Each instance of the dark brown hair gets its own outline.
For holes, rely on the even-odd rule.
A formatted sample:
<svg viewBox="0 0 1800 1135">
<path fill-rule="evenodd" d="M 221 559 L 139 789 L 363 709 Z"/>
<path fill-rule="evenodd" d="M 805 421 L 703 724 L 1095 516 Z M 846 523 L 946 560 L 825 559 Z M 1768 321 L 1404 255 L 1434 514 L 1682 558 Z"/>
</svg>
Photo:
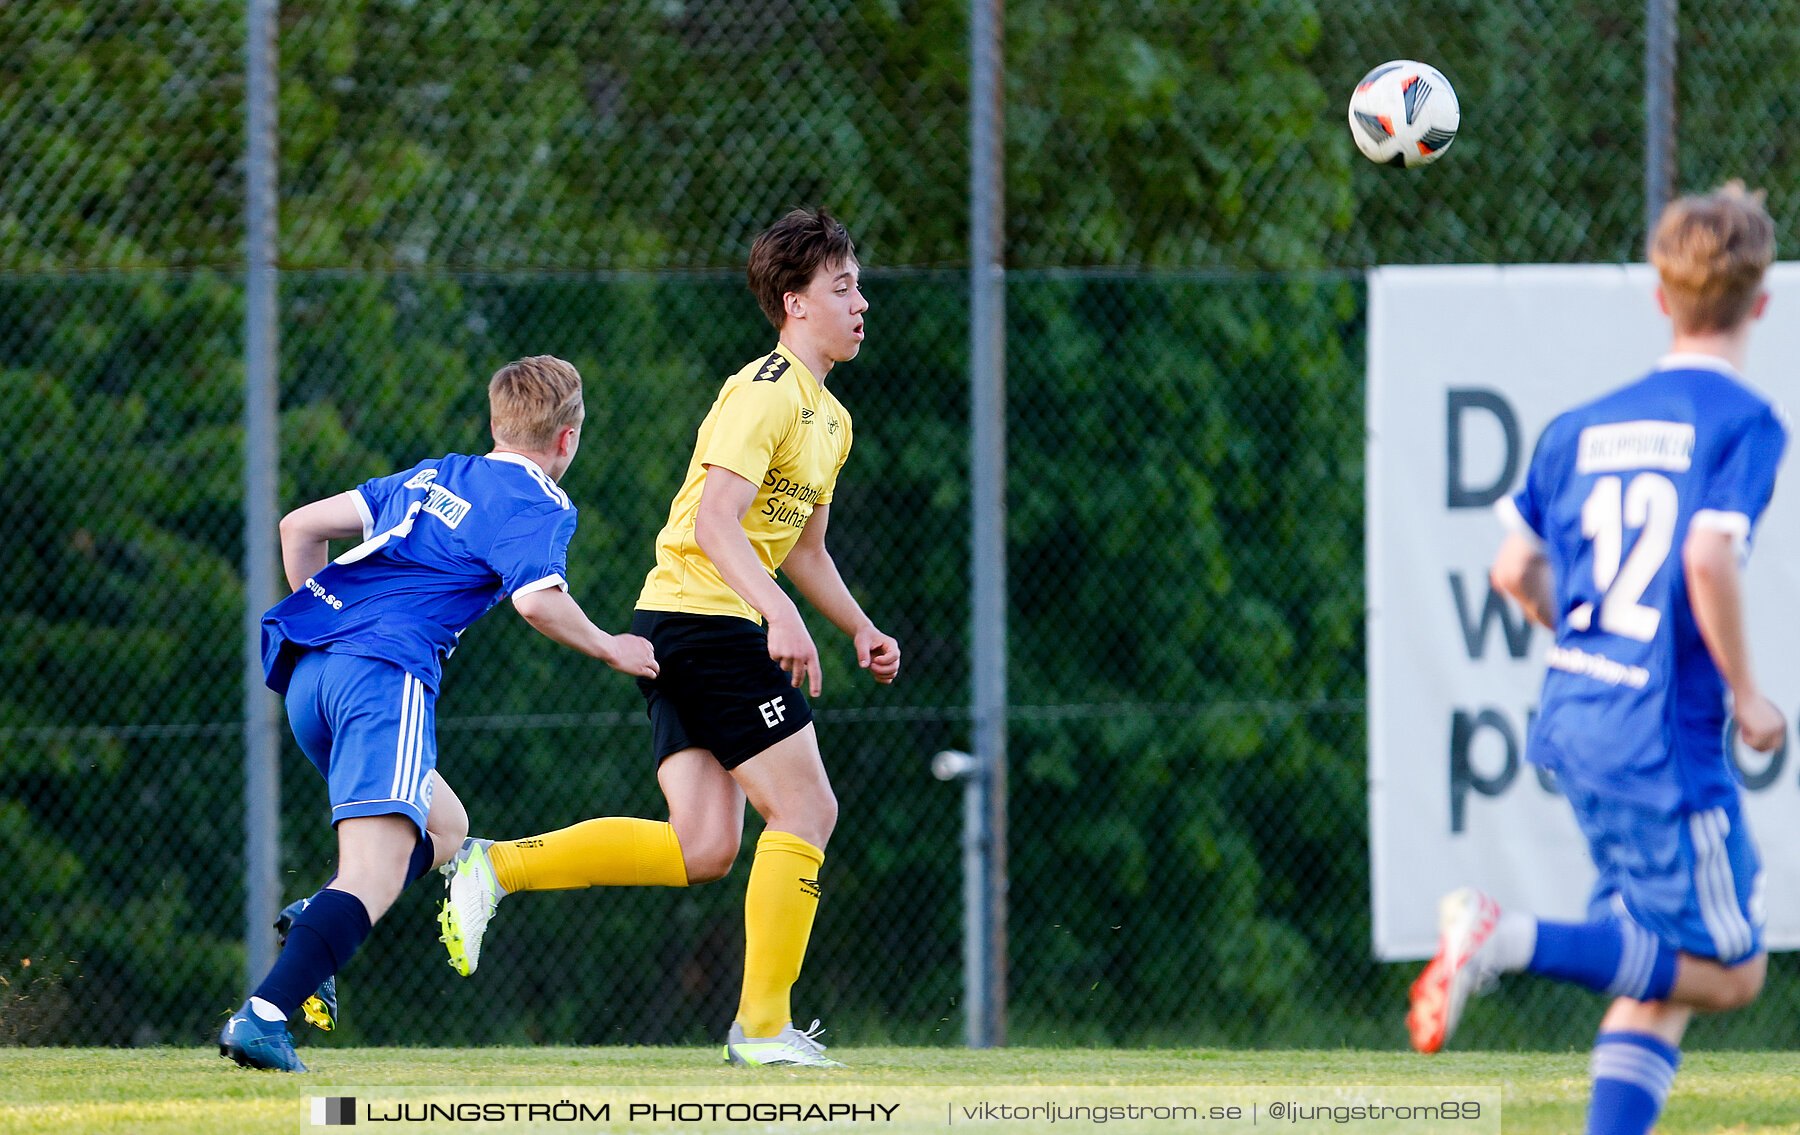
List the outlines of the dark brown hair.
<svg viewBox="0 0 1800 1135">
<path fill-rule="evenodd" d="M 768 319 L 779 331 L 786 319 L 784 296 L 790 293 L 803 292 L 821 266 L 832 267 L 854 258 L 854 246 L 844 225 L 823 210 L 793 209 L 754 239 L 746 274 L 748 284 Z"/>
</svg>

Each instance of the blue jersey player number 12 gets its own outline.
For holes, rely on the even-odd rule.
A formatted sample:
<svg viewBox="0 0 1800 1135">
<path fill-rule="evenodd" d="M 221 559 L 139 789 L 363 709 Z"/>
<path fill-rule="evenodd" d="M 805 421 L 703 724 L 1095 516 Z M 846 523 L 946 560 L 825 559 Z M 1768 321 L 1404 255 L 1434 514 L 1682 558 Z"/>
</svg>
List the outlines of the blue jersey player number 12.
<svg viewBox="0 0 1800 1135">
<path fill-rule="evenodd" d="M 1739 1008 L 1758 996 L 1766 973 L 1760 864 L 1731 762 L 1732 728 L 1755 750 L 1773 751 L 1785 738 L 1786 722 L 1756 680 L 1747 645 L 1741 570 L 1772 492 L 1788 438 L 1783 415 L 1741 375 L 1751 326 L 1767 305 L 1762 279 L 1774 255 L 1774 227 L 1761 199 L 1734 182 L 1709 195 L 1682 198 L 1665 211 L 1650 242 L 1659 303 L 1674 325 L 1670 351 L 1648 375 L 1555 418 L 1539 439 L 1523 489 L 1498 506 L 1510 530 L 1491 570 L 1492 582 L 1556 635 L 1526 753 L 1552 773 L 1588 844 L 1598 877 L 1584 922 L 1559 923 L 1506 909 L 1473 888 L 1453 892 L 1439 903 L 1439 951 L 1413 986 L 1409 1024 L 1415 1048 L 1436 1053 L 1455 1030 L 1467 999 L 1508 972 L 1529 971 L 1611 995 L 1590 1059 L 1589 1135 L 1642 1135 L 1653 1127 L 1675 1079 L 1685 1029 L 1694 1012 Z"/>
</svg>

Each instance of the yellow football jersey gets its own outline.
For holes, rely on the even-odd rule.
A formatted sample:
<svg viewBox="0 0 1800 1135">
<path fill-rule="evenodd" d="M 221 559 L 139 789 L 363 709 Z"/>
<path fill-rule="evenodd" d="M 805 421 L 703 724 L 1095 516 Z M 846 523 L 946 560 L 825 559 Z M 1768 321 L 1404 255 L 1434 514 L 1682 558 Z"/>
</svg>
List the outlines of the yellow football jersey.
<svg viewBox="0 0 1800 1135">
<path fill-rule="evenodd" d="M 695 522 L 707 466 L 721 466 L 757 485 L 759 490 L 741 525 L 764 568 L 773 576 L 798 539 L 815 506 L 830 503 L 836 479 L 852 445 L 851 417 L 834 397 L 784 345 L 728 378 L 698 431 L 696 446 L 683 483 L 656 542 L 656 565 L 648 575 L 637 604 L 638 609 L 696 614 L 736 615 L 760 622 L 762 617 L 725 582 L 695 539 Z"/>
</svg>

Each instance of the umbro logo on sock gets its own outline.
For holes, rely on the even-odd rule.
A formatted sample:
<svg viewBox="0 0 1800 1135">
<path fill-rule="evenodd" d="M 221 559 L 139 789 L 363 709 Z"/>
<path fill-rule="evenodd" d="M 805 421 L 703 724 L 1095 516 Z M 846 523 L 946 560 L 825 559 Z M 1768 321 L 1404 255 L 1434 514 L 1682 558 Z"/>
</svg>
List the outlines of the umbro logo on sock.
<svg viewBox="0 0 1800 1135">
<path fill-rule="evenodd" d="M 801 878 L 799 882 L 805 892 L 816 899 L 820 897 L 822 892 L 820 884 L 817 879 L 811 879 Z"/>
</svg>

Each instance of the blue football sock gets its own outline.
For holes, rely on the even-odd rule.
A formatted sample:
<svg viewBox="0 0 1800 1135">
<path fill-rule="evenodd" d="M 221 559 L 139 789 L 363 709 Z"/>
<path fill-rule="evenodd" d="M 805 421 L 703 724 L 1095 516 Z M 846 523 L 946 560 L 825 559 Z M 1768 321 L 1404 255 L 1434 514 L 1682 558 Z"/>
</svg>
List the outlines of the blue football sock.
<svg viewBox="0 0 1800 1135">
<path fill-rule="evenodd" d="M 1586 1127 L 1587 1135 L 1646 1135 L 1654 1125 L 1666 1101 L 1680 1060 L 1679 1050 L 1658 1037 L 1635 1032 L 1605 1032 L 1598 1035 L 1591 1060 L 1593 1087 Z"/>
<path fill-rule="evenodd" d="M 434 853 L 434 843 L 428 835 L 418 841 L 412 854 L 403 886 L 409 886 L 431 870 Z"/>
<path fill-rule="evenodd" d="M 371 924 L 362 900 L 346 891 L 328 889 L 320 891 L 293 922 L 285 946 L 273 967 L 252 995 L 269 1002 L 288 1017 L 311 995 L 321 983 L 344 966 L 369 933 Z"/>
<path fill-rule="evenodd" d="M 1665 1000 L 1673 986 L 1677 952 L 1627 917 L 1583 923 L 1559 923 L 1543 920 L 1538 922 L 1536 942 L 1527 971 L 1584 986 L 1592 991 L 1644 1001 Z"/>
</svg>

